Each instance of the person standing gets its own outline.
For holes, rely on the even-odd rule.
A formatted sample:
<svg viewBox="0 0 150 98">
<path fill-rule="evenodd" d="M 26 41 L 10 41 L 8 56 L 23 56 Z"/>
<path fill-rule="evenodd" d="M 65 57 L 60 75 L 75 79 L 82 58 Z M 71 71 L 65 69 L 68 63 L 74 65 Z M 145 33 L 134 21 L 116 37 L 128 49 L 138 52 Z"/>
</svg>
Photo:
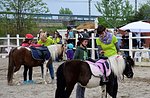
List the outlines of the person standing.
<svg viewBox="0 0 150 98">
<path fill-rule="evenodd" d="M 33 68 L 32 67 L 28 67 L 24 65 L 24 70 L 23 75 L 24 79 L 23 83 L 25 84 L 34 83 L 32 79 L 32 72 Z M 25 35 L 25 39 L 21 44 L 21 46 L 26 47 L 30 47 L 31 46 L 36 47 L 40 47 L 41 45 L 33 43 L 33 38 L 35 37 L 31 34 L 27 34 Z M 28 71 L 29 79 L 30 80 L 27 80 L 27 73 Z"/>
<path fill-rule="evenodd" d="M 48 46 L 54 44 L 53 41 L 54 40 L 49 37 L 48 38 L 46 33 L 41 33 L 40 36 L 40 41 L 39 39 L 38 44 L 45 45 L 43 46 Z M 52 64 L 51 64 L 48 66 L 50 74 L 52 80 L 51 83 L 55 82 L 54 81 L 54 69 Z"/>
<path fill-rule="evenodd" d="M 118 30 L 119 29 L 114 29 L 114 35 L 117 37 L 118 43 L 119 48 L 121 48 L 121 47 L 122 39 L 121 41 L 122 36 Z"/>
<path fill-rule="evenodd" d="M 54 40 L 54 44 L 62 44 L 62 37 L 57 30 L 54 35 L 53 42 Z"/>
<path fill-rule="evenodd" d="M 54 43 L 53 39 L 49 36 L 48 38 L 47 35 L 47 34 L 43 32 L 41 34 L 40 32 L 40 37 L 39 38 L 41 39 L 38 40 L 38 44 L 45 45 L 43 46 L 48 46 L 54 44 Z"/>
<path fill-rule="evenodd" d="M 74 59 L 85 60 L 89 59 L 88 58 L 88 53 L 87 46 L 89 38 L 89 36 L 85 33 L 80 33 L 78 39 L 79 40 L 77 46 L 77 48 L 74 55 Z M 85 88 L 80 86 L 78 83 L 76 91 L 76 98 L 84 98 Z"/>
<path fill-rule="evenodd" d="M 96 40 L 96 45 L 97 43 L 99 54 L 101 55 L 105 55 L 103 56 L 109 57 L 114 55 L 121 54 L 120 49 L 118 45 L 118 41 L 115 35 L 113 35 L 109 32 L 107 30 L 103 25 L 98 25 L 97 32 L 97 33 L 99 36 Z"/>
<path fill-rule="evenodd" d="M 124 35 L 122 37 L 122 41 L 121 48 L 124 49 L 129 49 L 129 34 L 130 30 L 126 30 Z M 124 51 L 124 55 L 127 56 L 129 56 L 129 51 Z"/>
<path fill-rule="evenodd" d="M 74 46 L 71 42 L 70 43 L 68 39 L 67 43 L 69 44 L 66 45 L 67 49 L 66 50 L 67 60 L 72 60 L 74 55 L 74 49 L 73 51 Z"/>
</svg>

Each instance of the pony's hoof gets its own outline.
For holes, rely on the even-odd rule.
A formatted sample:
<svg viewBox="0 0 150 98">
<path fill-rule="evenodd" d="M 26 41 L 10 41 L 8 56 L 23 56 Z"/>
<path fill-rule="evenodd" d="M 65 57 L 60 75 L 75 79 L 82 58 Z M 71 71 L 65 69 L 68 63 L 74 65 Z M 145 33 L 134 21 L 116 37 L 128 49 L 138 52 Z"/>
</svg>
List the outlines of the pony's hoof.
<svg viewBox="0 0 150 98">
<path fill-rule="evenodd" d="M 50 83 L 51 84 L 55 84 L 55 80 L 53 78 Z"/>
<path fill-rule="evenodd" d="M 9 86 L 13 86 L 13 83 L 8 83 Z"/>
<path fill-rule="evenodd" d="M 44 84 L 49 84 L 46 82 L 44 82 Z"/>
<path fill-rule="evenodd" d="M 49 84 L 45 81 L 43 81 L 42 84 Z"/>
</svg>

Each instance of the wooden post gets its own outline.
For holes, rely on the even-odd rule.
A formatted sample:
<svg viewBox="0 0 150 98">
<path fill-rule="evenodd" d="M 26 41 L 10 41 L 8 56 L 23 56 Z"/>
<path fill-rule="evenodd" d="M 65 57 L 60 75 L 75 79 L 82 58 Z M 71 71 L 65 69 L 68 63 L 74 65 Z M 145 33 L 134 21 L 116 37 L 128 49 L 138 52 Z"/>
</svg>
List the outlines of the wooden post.
<svg viewBox="0 0 150 98">
<path fill-rule="evenodd" d="M 91 58 L 94 59 L 95 59 L 95 42 L 94 33 L 92 33 L 92 39 L 91 37 L 92 42 L 91 40 L 92 44 L 91 42 L 92 46 L 91 49 L 92 47 L 91 53 L 92 51 Z"/>
<path fill-rule="evenodd" d="M 17 46 L 20 46 L 19 39 L 19 34 L 16 35 L 17 39 Z"/>
<path fill-rule="evenodd" d="M 132 58 L 133 58 L 132 45 L 132 32 L 129 32 L 129 54 L 131 57 Z"/>
</svg>

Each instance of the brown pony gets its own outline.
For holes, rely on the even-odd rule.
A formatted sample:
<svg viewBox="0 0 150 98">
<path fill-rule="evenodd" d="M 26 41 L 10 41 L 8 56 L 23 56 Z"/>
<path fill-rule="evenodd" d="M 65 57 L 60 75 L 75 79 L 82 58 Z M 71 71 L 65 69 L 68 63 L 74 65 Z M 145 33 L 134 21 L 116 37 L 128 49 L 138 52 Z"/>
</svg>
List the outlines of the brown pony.
<svg viewBox="0 0 150 98">
<path fill-rule="evenodd" d="M 17 47 L 12 49 L 11 50 L 9 54 L 9 59 L 8 70 L 7 77 L 8 85 L 13 85 L 13 74 L 19 70 L 21 66 L 22 65 L 30 67 L 34 67 L 43 65 L 43 64 L 45 61 L 44 59 L 37 59 L 33 58 L 31 51 L 32 50 L 28 47 L 24 47 L 20 46 L 21 47 Z M 45 66 L 49 66 L 47 65 L 52 64 L 53 60 L 56 60 L 56 58 L 60 58 L 62 59 L 63 54 L 64 50 L 64 46 L 60 44 L 56 44 L 58 45 L 52 45 L 47 47 L 51 55 L 49 59 L 47 61 L 46 59 L 46 65 L 44 65 L 44 69 L 45 68 L 46 68 Z M 45 76 L 44 77 L 42 76 L 45 82 L 46 71 L 45 71 L 46 69 L 44 71 L 45 75 L 44 73 Z M 55 52 L 54 50 L 55 48 Z M 42 74 L 43 76 L 43 73 Z"/>
</svg>

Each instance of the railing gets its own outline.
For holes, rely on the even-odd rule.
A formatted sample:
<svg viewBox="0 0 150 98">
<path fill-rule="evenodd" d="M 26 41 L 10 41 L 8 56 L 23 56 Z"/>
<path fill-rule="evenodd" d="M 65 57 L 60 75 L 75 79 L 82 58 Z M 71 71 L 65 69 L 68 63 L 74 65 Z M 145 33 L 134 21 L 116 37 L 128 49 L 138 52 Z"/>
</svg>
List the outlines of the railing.
<svg viewBox="0 0 150 98">
<path fill-rule="evenodd" d="M 7 57 L 9 53 L 12 48 L 20 46 L 20 44 L 22 41 L 23 39 L 24 41 L 24 37 L 19 37 L 19 34 L 16 35 L 16 37 L 10 37 L 9 33 L 7 36 L 8 37 L 0 37 L 0 43 L 1 41 L 0 48 L 0 57 L 5 58 Z M 16 41 L 12 41 L 16 44 L 13 44 L 11 40 L 15 40 Z M 37 39 L 37 37 L 34 38 Z M 3 41 L 6 40 L 8 41 Z M 6 44 L 1 44 L 4 43 Z M 38 35 L 37 34 L 37 36 L 38 36 Z M 21 40 L 21 41 L 20 42 L 20 40 Z"/>
<path fill-rule="evenodd" d="M 18 33 L 16 36 L 17 37 L 10 37 L 10 35 L 7 35 L 7 37 L 0 37 L 0 40 L 7 40 L 7 44 L 2 44 L 1 43 L 0 48 L 5 48 L 6 51 L 7 49 L 6 53 L 4 53 L 0 52 L 0 57 L 4 57 L 8 56 L 9 52 L 11 48 L 16 47 L 20 45 L 20 40 L 22 40 L 25 38 L 23 37 L 19 37 Z M 134 59 L 133 54 L 135 54 L 135 52 L 145 52 L 143 51 L 148 52 L 150 52 L 150 50 L 148 49 L 133 49 L 132 44 L 132 39 L 148 39 L 146 38 L 150 39 L 150 36 L 140 37 L 132 37 L 132 33 L 129 33 L 129 49 L 121 49 L 121 51 L 129 51 L 130 56 Z M 92 41 L 90 41 L 91 43 L 91 47 L 88 48 L 88 50 L 91 50 L 91 58 L 95 59 L 96 52 L 94 51 L 97 50 L 95 43 L 95 40 L 96 38 L 94 34 L 93 33 L 90 39 Z M 150 59 L 148 62 L 143 62 L 142 63 L 141 58 L 139 55 L 139 58 L 135 58 L 135 59 L 139 59 L 137 60 L 136 61 L 136 65 L 145 66 L 150 66 L 150 62 L 149 64 Z M 11 41 L 10 41 L 11 39 L 16 40 L 16 44 L 15 45 L 11 45 Z M 77 43 L 78 36 L 76 33 L 76 38 L 73 39 L 75 39 L 75 43 Z M 34 38 L 37 39 L 37 38 L 38 37 Z"/>
</svg>

